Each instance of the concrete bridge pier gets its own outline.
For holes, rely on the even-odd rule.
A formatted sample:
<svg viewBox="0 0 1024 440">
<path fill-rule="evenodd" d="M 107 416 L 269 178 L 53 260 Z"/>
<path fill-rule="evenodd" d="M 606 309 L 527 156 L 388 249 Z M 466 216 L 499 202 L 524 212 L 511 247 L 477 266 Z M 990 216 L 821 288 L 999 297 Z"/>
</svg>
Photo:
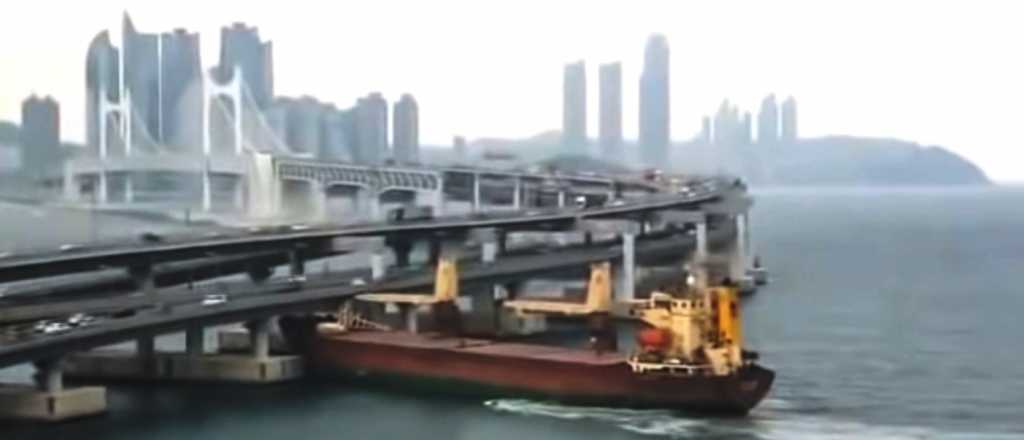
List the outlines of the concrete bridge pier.
<svg viewBox="0 0 1024 440">
<path fill-rule="evenodd" d="M 472 195 L 472 212 L 478 212 L 482 210 L 481 197 L 481 180 L 482 176 L 479 174 L 473 174 Z"/>
<path fill-rule="evenodd" d="M 37 371 L 34 376 L 36 386 L 18 385 L 0 385 L 0 419 L 18 421 L 57 422 L 80 417 L 101 414 L 107 410 L 106 388 L 93 386 L 87 387 L 65 388 L 63 381 L 64 375 L 64 361 L 61 357 L 38 361 L 34 364 Z"/>
<path fill-rule="evenodd" d="M 614 295 L 616 301 L 628 301 L 636 298 L 635 290 L 636 270 L 635 257 L 635 240 L 636 234 L 632 232 L 626 232 L 621 235 L 622 245 L 622 258 L 615 266 L 613 271 L 615 284 Z"/>
<path fill-rule="evenodd" d="M 379 194 L 375 189 L 369 188 L 361 188 L 356 193 L 356 207 L 358 211 L 363 213 L 367 216 L 367 220 L 373 221 L 380 218 L 380 207 Z"/>
</svg>

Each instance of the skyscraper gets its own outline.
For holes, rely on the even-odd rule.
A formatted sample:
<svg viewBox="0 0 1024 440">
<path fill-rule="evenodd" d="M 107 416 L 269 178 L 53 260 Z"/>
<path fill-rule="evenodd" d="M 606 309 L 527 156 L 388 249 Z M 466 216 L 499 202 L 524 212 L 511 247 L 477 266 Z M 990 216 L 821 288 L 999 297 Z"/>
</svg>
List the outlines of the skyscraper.
<svg viewBox="0 0 1024 440">
<path fill-rule="evenodd" d="M 774 94 L 766 96 L 762 101 L 758 119 L 758 143 L 763 144 L 773 144 L 778 142 L 779 138 L 779 121 L 778 108 Z"/>
<path fill-rule="evenodd" d="M 663 167 L 668 164 L 668 148 L 670 141 L 670 105 L 669 70 L 670 64 L 668 43 L 664 35 L 656 34 L 650 37 L 646 45 L 644 67 L 640 78 L 639 97 L 639 143 L 641 159 L 644 164 L 654 167 Z"/>
<path fill-rule="evenodd" d="M 400 99 L 394 104 L 393 117 L 393 149 L 395 161 L 400 164 L 413 164 L 419 162 L 418 104 L 410 94 L 403 94 Z"/>
<path fill-rule="evenodd" d="M 22 126 L 18 136 L 21 149 L 21 159 L 22 173 L 32 179 L 38 179 L 44 177 L 45 173 L 59 170 L 62 157 L 60 146 L 60 122 L 59 105 L 54 99 L 48 96 L 43 99 L 33 95 L 23 101 L 21 110 Z"/>
<path fill-rule="evenodd" d="M 352 111 L 348 110 L 339 110 L 334 105 L 325 106 L 322 121 L 322 127 L 321 146 L 319 158 L 331 160 L 352 161 L 351 147 L 350 143 L 352 126 L 351 121 Z"/>
<path fill-rule="evenodd" d="M 742 123 L 740 127 L 740 132 L 738 136 L 738 140 L 740 144 L 745 145 L 750 145 L 752 142 L 752 113 L 748 111 L 744 113 Z"/>
<path fill-rule="evenodd" d="M 125 14 L 123 18 L 123 68 L 124 87 L 131 97 L 133 145 L 151 141 L 164 145 L 196 148 L 199 139 L 198 130 L 201 124 L 200 113 L 202 95 L 200 90 L 201 80 L 200 43 L 198 34 L 179 29 L 173 32 L 160 34 L 141 33 L 136 30 L 129 16 Z"/>
<path fill-rule="evenodd" d="M 380 164 L 389 156 L 388 141 L 388 103 L 379 92 L 374 92 L 358 100 L 356 107 L 355 127 L 356 149 L 356 161 L 368 164 Z"/>
<path fill-rule="evenodd" d="M 792 142 L 798 138 L 797 111 L 797 104 L 794 98 L 790 96 L 781 104 L 781 136 L 783 141 Z"/>
<path fill-rule="evenodd" d="M 734 146 L 742 144 L 744 141 L 743 131 L 745 126 L 745 121 L 740 118 L 738 108 L 732 104 L 728 100 L 724 100 L 721 104 L 715 116 L 713 132 L 714 132 L 714 144 L 720 146 Z"/>
<path fill-rule="evenodd" d="M 599 140 L 603 156 L 607 159 L 613 160 L 621 158 L 623 140 L 622 129 L 622 94 L 621 63 L 608 63 L 600 66 L 599 74 L 600 94 L 600 100 L 599 113 L 600 117 Z"/>
<path fill-rule="evenodd" d="M 462 160 L 466 158 L 468 152 L 467 149 L 467 145 L 465 137 L 461 136 L 453 136 L 453 148 L 455 155 L 458 160 Z"/>
<path fill-rule="evenodd" d="M 99 110 L 102 94 L 101 90 L 106 92 L 106 100 L 115 102 L 119 100 L 120 87 L 119 64 L 119 54 L 117 49 L 111 44 L 108 31 L 102 31 L 95 36 L 89 46 L 86 59 L 86 145 L 91 149 L 98 152 L 101 127 L 107 128 L 110 134 L 109 125 L 101 124 Z"/>
<path fill-rule="evenodd" d="M 230 78 L 235 65 L 240 66 L 247 87 L 257 105 L 261 108 L 266 107 L 272 100 L 274 96 L 273 79 L 273 65 L 272 42 L 262 42 L 257 27 L 248 27 L 244 23 L 236 22 L 230 27 L 224 27 L 221 31 L 221 46 L 218 75 L 222 81 Z"/>
<path fill-rule="evenodd" d="M 297 100 L 293 101 L 287 113 L 287 145 L 297 152 L 311 155 L 315 157 L 321 157 L 321 130 L 324 105 L 314 98 L 309 96 L 303 96 Z"/>
<path fill-rule="evenodd" d="M 564 152 L 574 154 L 587 154 L 586 106 L 586 80 L 585 65 L 582 60 L 575 63 L 567 64 L 564 69 L 563 94 L 563 125 L 562 140 Z"/>
</svg>

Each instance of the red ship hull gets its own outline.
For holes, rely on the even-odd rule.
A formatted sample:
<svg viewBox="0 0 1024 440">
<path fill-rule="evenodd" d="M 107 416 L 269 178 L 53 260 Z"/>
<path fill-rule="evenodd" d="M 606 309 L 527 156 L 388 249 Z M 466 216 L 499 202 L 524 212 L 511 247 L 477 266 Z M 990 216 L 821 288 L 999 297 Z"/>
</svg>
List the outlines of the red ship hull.
<svg viewBox="0 0 1024 440">
<path fill-rule="evenodd" d="M 568 403 L 623 407 L 653 407 L 712 413 L 745 414 L 762 400 L 772 385 L 774 372 L 758 366 L 747 367 L 730 376 L 687 376 L 633 373 L 621 353 L 598 354 L 593 351 L 553 346 L 412 334 L 403 332 L 360 331 L 334 335 L 320 335 L 307 331 L 304 345 L 314 370 L 327 373 L 359 376 L 368 379 L 395 379 L 453 385 L 459 388 L 447 391 L 460 394 L 470 390 L 489 390 L 488 394 L 542 396 Z"/>
</svg>

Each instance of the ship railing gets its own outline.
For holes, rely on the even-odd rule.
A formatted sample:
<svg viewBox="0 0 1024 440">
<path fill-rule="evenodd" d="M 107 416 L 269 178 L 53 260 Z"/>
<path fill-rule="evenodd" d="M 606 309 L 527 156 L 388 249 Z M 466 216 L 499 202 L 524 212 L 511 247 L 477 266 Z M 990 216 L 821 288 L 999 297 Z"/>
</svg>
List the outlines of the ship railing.
<svg viewBox="0 0 1024 440">
<path fill-rule="evenodd" d="M 666 362 L 644 362 L 640 361 L 634 357 L 627 361 L 633 372 L 641 374 L 648 373 L 664 373 L 681 376 L 709 376 L 714 375 L 714 371 L 711 365 L 703 364 L 680 363 Z"/>
</svg>

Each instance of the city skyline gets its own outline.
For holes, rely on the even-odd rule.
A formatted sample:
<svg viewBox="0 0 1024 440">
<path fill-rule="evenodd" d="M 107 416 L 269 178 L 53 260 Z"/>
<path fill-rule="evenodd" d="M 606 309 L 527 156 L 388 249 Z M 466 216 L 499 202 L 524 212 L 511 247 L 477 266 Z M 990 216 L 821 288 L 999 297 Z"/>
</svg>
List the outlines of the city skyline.
<svg viewBox="0 0 1024 440">
<path fill-rule="evenodd" d="M 260 27 L 262 37 L 275 41 L 275 92 L 289 96 L 313 95 L 330 102 L 349 103 L 370 90 L 379 90 L 392 101 L 408 90 L 432 109 L 421 115 L 421 143 L 448 146 L 452 137 L 523 137 L 557 127 L 561 81 L 550 68 L 581 57 L 592 66 L 609 61 L 623 62 L 623 137 L 637 139 L 637 89 L 642 46 L 650 33 L 664 32 L 673 50 L 671 131 L 675 142 L 691 138 L 700 131 L 701 116 L 725 97 L 742 108 L 755 109 L 766 92 L 800 97 L 800 135 L 808 137 L 835 134 L 893 137 L 946 146 L 979 164 L 997 179 L 1023 179 L 1011 146 L 1020 144 L 1024 136 L 1010 129 L 1016 117 L 1010 106 L 1024 99 L 1022 88 L 1011 79 L 1024 77 L 1022 62 L 991 55 L 1020 39 L 1005 10 L 948 5 L 931 8 L 931 19 L 914 35 L 905 35 L 901 22 L 914 19 L 916 9 L 907 5 L 841 4 L 830 7 L 804 4 L 742 5 L 752 13 L 739 18 L 725 6 L 686 7 L 656 2 L 641 8 L 617 8 L 585 4 L 593 19 L 573 35 L 555 34 L 556 25 L 582 7 L 576 4 L 545 7 L 535 35 L 513 34 L 496 16 L 511 14 L 537 15 L 539 5 L 520 14 L 505 7 L 489 13 L 482 6 L 442 3 L 430 8 L 409 3 L 391 3 L 359 12 L 372 19 L 399 5 L 416 15 L 445 15 L 443 11 L 460 11 L 458 23 L 451 31 L 423 33 L 439 25 L 401 18 L 405 30 L 423 37 L 412 43 L 397 37 L 365 42 L 345 36 L 366 32 L 363 24 L 311 33 L 327 23 L 312 5 L 303 8 L 303 26 L 288 25 L 298 14 L 259 4 L 244 8 L 212 4 L 206 14 L 195 14 L 199 3 L 185 3 L 176 7 L 136 6 L 129 9 L 139 28 L 152 32 L 169 32 L 180 26 L 201 34 L 203 68 L 216 64 L 219 28 L 239 20 Z M 115 29 L 125 2 L 98 2 L 91 6 L 61 5 L 75 20 L 56 22 L 63 32 L 43 38 L 38 25 L 55 7 L 43 0 L 13 13 L 20 15 L 1 31 L 8 41 L 35 41 L 29 44 L 0 49 L 0 59 L 8 69 L 0 95 L 0 118 L 18 121 L 18 103 L 32 92 L 51 95 L 63 103 L 62 124 L 68 140 L 84 141 L 85 96 L 79 71 L 88 40 L 101 28 Z M 328 32 L 344 51 L 344 62 L 315 63 L 309 49 Z M 988 25 L 966 37 L 945 35 L 944 31 L 971 17 Z M 865 37 L 849 23 L 872 19 L 879 31 Z M 705 37 L 727 22 L 739 29 L 730 36 Z M 748 47 L 755 36 L 773 51 L 761 51 Z M 588 127 L 599 127 L 596 110 L 588 112 Z M 815 21 L 801 22 L 795 19 L 797 9 Z M 588 84 L 588 95 L 597 96 L 597 81 Z M 977 118 L 981 108 L 990 116 Z M 933 105 L 940 95 L 945 105 Z"/>
</svg>

